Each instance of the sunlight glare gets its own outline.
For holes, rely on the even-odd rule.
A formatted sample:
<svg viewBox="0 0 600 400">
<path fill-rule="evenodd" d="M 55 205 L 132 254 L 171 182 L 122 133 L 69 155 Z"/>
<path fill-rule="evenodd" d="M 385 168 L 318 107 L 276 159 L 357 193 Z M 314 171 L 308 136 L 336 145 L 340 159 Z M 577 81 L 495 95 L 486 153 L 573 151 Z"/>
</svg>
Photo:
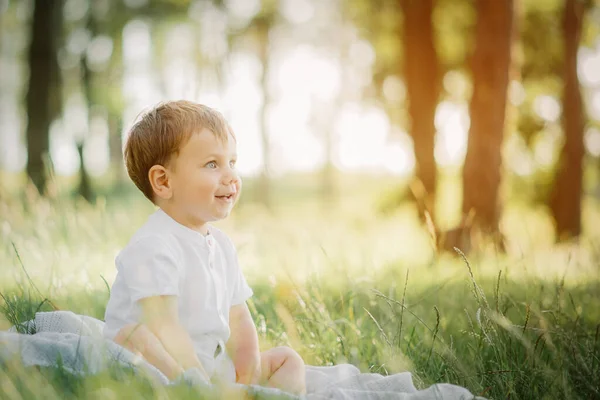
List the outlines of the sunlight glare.
<svg viewBox="0 0 600 400">
<path fill-rule="evenodd" d="M 341 78 L 340 67 L 337 61 L 318 55 L 311 46 L 300 46 L 282 56 L 282 60 L 278 68 L 277 80 L 279 92 L 285 95 L 287 93 L 296 93 L 297 96 L 303 93 L 313 93 L 322 101 L 332 100 L 339 93 L 341 82 Z"/>
<path fill-rule="evenodd" d="M 393 103 L 399 103 L 405 100 L 406 96 L 406 87 L 402 79 L 395 75 L 390 75 L 384 79 L 383 86 L 383 94 L 385 98 L 389 101 Z"/>
<path fill-rule="evenodd" d="M 519 135 L 509 135 L 505 141 L 503 151 L 503 157 L 506 161 L 506 166 L 512 170 L 516 175 L 524 177 L 529 176 L 535 172 L 535 165 L 524 139 Z"/>
<path fill-rule="evenodd" d="M 468 95 L 468 90 L 470 90 L 470 83 L 467 78 L 464 74 L 455 70 L 453 70 L 446 73 L 443 78 L 443 86 L 446 91 L 455 99 L 465 99 Z"/>
<path fill-rule="evenodd" d="M 515 106 L 519 106 L 525 101 L 526 97 L 526 92 L 524 87 L 522 83 L 516 80 L 512 80 L 509 85 L 508 98 L 511 104 Z"/>
<path fill-rule="evenodd" d="M 89 135 L 85 141 L 85 145 L 83 150 L 84 154 L 84 163 L 87 170 L 91 176 L 98 177 L 105 173 L 109 165 L 109 155 L 108 140 L 109 130 L 105 118 L 98 116 L 94 116 L 91 121 Z"/>
<path fill-rule="evenodd" d="M 373 107 L 366 107 L 357 103 L 350 103 L 344 107 L 335 125 L 335 131 L 339 138 L 338 148 L 339 152 L 334 163 L 342 170 L 377 170 L 383 167 L 383 161 L 386 148 L 386 140 L 390 127 L 388 117 L 381 109 Z"/>
<path fill-rule="evenodd" d="M 300 24 L 304 23 L 308 21 L 313 17 L 315 12 L 313 4 L 307 0 L 283 0 L 280 4 L 280 11 L 283 16 L 289 21 L 294 24 Z"/>
<path fill-rule="evenodd" d="M 212 62 L 217 62 L 226 56 L 228 49 L 227 34 L 227 15 L 222 11 L 210 3 L 206 3 L 203 7 L 198 19 L 200 31 L 199 34 L 199 50 L 204 57 Z"/>
<path fill-rule="evenodd" d="M 21 130 L 21 120 L 16 103 L 7 101 L 3 99 L 0 103 L 0 117 L 3 123 L 3 134 L 0 134 L 0 164 L 3 169 L 12 172 L 21 171 L 26 166 L 27 158 L 27 152 L 23 137 L 19 133 Z"/>
<path fill-rule="evenodd" d="M 137 19 L 135 19 L 127 23 L 123 30 L 123 60 L 125 65 L 131 65 L 131 63 L 137 63 L 141 61 L 148 61 L 151 57 L 151 42 L 150 29 L 147 23 Z"/>
<path fill-rule="evenodd" d="M 165 83 L 166 97 L 172 99 L 178 98 L 179 99 L 195 100 L 197 89 L 197 77 L 198 67 L 191 61 L 181 56 L 177 56 L 169 60 L 162 72 L 164 76 Z"/>
<path fill-rule="evenodd" d="M 595 51 L 587 47 L 580 48 L 578 55 L 578 75 L 581 83 L 587 86 L 594 86 L 600 84 L 600 40 L 595 50 Z"/>
<path fill-rule="evenodd" d="M 68 0 L 64 3 L 63 10 L 63 15 L 66 21 L 77 21 L 85 17 L 89 9 L 89 5 L 88 1 L 84 0 Z"/>
<path fill-rule="evenodd" d="M 322 58 L 313 60 L 309 65 L 314 78 L 310 80 L 311 83 L 310 88 L 317 98 L 324 101 L 329 101 L 334 99 L 340 91 L 340 69 L 338 64 L 335 61 Z"/>
<path fill-rule="evenodd" d="M 539 95 L 534 100 L 533 107 L 534 111 L 538 116 L 546 121 L 551 122 L 556 122 L 560 117 L 562 109 L 560 104 L 558 100 L 553 96 L 549 95 Z"/>
<path fill-rule="evenodd" d="M 263 101 L 258 79 L 261 69 L 260 61 L 251 53 L 234 52 L 229 59 L 228 68 L 222 101 L 224 107 L 222 111 L 227 117 L 236 135 L 238 150 L 238 169 L 242 175 L 251 176 L 258 174 L 261 170 L 262 164 L 262 149 L 258 123 L 259 109 Z"/>
<path fill-rule="evenodd" d="M 131 71 L 126 69 L 123 79 L 123 85 L 122 89 L 124 98 L 130 106 L 136 106 L 145 107 L 154 104 L 160 100 L 161 96 L 154 86 L 151 72 L 141 64 L 137 71 Z"/>
<path fill-rule="evenodd" d="M 70 134 L 74 140 L 82 140 L 86 136 L 89 129 L 88 122 L 88 109 L 87 102 L 82 92 L 77 92 L 68 97 L 63 110 L 64 123 L 67 134 Z"/>
<path fill-rule="evenodd" d="M 228 61 L 226 69 L 228 73 L 225 79 L 231 79 L 234 81 L 240 79 L 258 80 L 262 71 L 262 64 L 254 53 L 237 51 L 232 53 L 228 57 Z M 226 82 L 228 84 L 232 86 L 233 82 Z"/>
<path fill-rule="evenodd" d="M 225 0 L 224 2 L 227 9 L 233 16 L 245 21 L 249 21 L 253 17 L 260 12 L 261 8 L 261 0 Z"/>
<path fill-rule="evenodd" d="M 122 84 L 122 90 L 124 99 L 129 109 L 134 109 L 138 106 L 138 112 L 133 115 L 134 118 L 142 109 L 154 104 L 164 98 L 156 87 L 156 84 L 151 66 L 152 59 L 151 54 L 151 44 L 150 29 L 147 23 L 139 20 L 133 20 L 127 24 L 123 30 L 123 66 L 124 70 Z"/>
<path fill-rule="evenodd" d="M 99 66 L 103 66 L 105 64 L 110 60 L 113 50 L 113 42 L 111 37 L 106 35 L 99 35 L 94 37 L 88 46 L 86 51 L 86 55 L 90 63 L 90 67 L 95 68 L 97 71 Z"/>
<path fill-rule="evenodd" d="M 91 38 L 90 32 L 83 28 L 79 28 L 72 31 L 68 36 L 66 43 L 66 49 L 72 54 L 77 55 L 81 55 L 87 48 Z"/>
<path fill-rule="evenodd" d="M 366 40 L 357 40 L 352 43 L 350 50 L 350 55 L 354 63 L 362 67 L 370 67 L 374 63 L 375 59 L 375 51 L 372 45 Z"/>
<path fill-rule="evenodd" d="M 213 87 L 209 88 L 205 87 L 199 90 L 196 97 L 197 101 L 200 103 L 216 109 L 223 113 L 225 117 L 229 120 L 228 111 L 220 94 L 217 89 Z"/>
<path fill-rule="evenodd" d="M 543 167 L 551 167 L 555 162 L 555 148 L 556 144 L 553 140 L 543 137 L 537 140 L 533 148 L 533 158 L 537 164 Z"/>
<path fill-rule="evenodd" d="M 584 138 L 585 147 L 589 154 L 595 157 L 600 157 L 600 130 L 592 127 L 587 129 L 585 133 Z"/>
<path fill-rule="evenodd" d="M 273 176 L 279 175 L 284 172 L 295 170 L 313 170 L 323 164 L 324 158 L 323 146 L 317 139 L 317 135 L 325 133 L 318 132 L 313 134 L 308 128 L 308 121 L 311 105 L 310 97 L 306 94 L 297 96 L 284 96 L 281 101 L 272 104 L 267 111 L 268 128 L 273 148 Z"/>
<path fill-rule="evenodd" d="M 273 145 L 272 160 L 272 167 L 271 171 L 272 176 L 281 176 L 283 173 L 291 171 L 311 171 L 323 165 L 324 161 L 324 151 L 322 143 L 304 126 L 292 124 L 286 128 L 283 140 L 274 141 Z"/>
<path fill-rule="evenodd" d="M 231 85 L 227 87 L 224 94 L 225 102 L 230 102 L 232 109 L 237 110 L 241 113 L 248 113 L 254 108 L 254 114 L 263 103 L 260 87 L 256 82 L 249 80 L 244 80 L 240 79 L 235 85 Z"/>
<path fill-rule="evenodd" d="M 65 133 L 65 125 L 62 119 L 57 119 L 51 124 L 49 134 L 50 148 L 50 152 L 53 166 L 57 174 L 62 175 L 73 175 L 79 170 L 79 159 L 76 148 L 71 136 Z"/>
<path fill-rule="evenodd" d="M 591 93 L 589 102 L 588 103 L 588 110 L 591 118 L 600 121 L 600 88 Z"/>
<path fill-rule="evenodd" d="M 268 119 L 269 127 L 272 133 L 271 137 L 275 139 L 283 140 L 290 135 L 287 132 L 290 126 L 299 125 L 307 125 L 311 106 L 311 101 L 310 96 L 286 96 L 280 101 L 271 105 L 268 115 Z"/>
<path fill-rule="evenodd" d="M 415 159 L 411 140 L 405 132 L 402 139 L 403 140 L 390 140 L 385 148 L 384 159 L 384 164 L 387 170 L 394 174 L 401 176 L 407 176 L 414 170 L 415 164 Z"/>
<path fill-rule="evenodd" d="M 451 166 L 460 165 L 464 160 L 466 154 L 468 134 L 468 130 L 470 125 L 470 119 L 468 113 L 468 107 L 466 103 L 458 103 L 447 101 L 443 101 L 437 107 L 434 120 L 437 131 L 435 142 L 435 158 L 437 163 L 442 166 Z"/>
<path fill-rule="evenodd" d="M 187 23 L 179 23 L 169 29 L 166 34 L 164 46 L 164 57 L 167 59 L 171 59 L 172 57 L 183 56 L 189 57 L 190 54 L 193 54 L 194 48 L 195 33 L 191 25 Z"/>
</svg>

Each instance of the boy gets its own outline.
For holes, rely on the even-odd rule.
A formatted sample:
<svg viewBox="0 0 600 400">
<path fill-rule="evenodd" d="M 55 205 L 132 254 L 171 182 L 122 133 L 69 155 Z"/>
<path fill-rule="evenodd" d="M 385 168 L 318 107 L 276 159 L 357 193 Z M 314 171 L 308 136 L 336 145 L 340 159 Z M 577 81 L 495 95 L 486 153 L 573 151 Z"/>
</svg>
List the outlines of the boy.
<svg viewBox="0 0 600 400">
<path fill-rule="evenodd" d="M 140 354 L 172 380 L 188 370 L 198 371 L 204 380 L 216 379 L 245 384 L 262 384 L 298 394 L 305 393 L 305 369 L 301 357 L 289 347 L 279 347 L 259 353 L 257 332 L 245 301 L 253 294 L 238 265 L 235 249 L 228 236 L 208 223 L 227 217 L 240 194 L 241 181 L 235 168 L 236 156 L 236 140 L 232 130 L 220 114 L 208 107 L 187 101 L 175 101 L 161 104 L 142 116 L 129 132 L 125 150 L 125 161 L 129 176 L 146 197 L 159 208 L 137 232 L 116 258 L 117 274 L 106 310 L 104 336 Z"/>
</svg>

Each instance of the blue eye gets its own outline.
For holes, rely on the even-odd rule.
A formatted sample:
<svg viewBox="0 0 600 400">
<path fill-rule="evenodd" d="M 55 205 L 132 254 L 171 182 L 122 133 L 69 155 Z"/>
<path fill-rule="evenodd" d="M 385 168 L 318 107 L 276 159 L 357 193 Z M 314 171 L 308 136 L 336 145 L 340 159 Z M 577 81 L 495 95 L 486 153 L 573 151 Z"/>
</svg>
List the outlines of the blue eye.
<svg viewBox="0 0 600 400">
<path fill-rule="evenodd" d="M 206 167 L 213 169 L 214 169 L 218 166 L 217 165 L 215 161 L 211 161 L 206 164 Z"/>
<path fill-rule="evenodd" d="M 232 160 L 231 162 L 230 160 L 230 167 L 233 168 L 234 168 L 236 164 L 236 160 Z"/>
</svg>

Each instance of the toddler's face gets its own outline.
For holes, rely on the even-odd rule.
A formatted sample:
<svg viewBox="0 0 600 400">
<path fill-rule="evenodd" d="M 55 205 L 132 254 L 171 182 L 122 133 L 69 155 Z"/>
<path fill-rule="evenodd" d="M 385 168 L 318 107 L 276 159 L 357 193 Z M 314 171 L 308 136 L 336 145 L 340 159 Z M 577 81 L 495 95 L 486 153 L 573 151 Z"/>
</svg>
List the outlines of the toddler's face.
<svg viewBox="0 0 600 400">
<path fill-rule="evenodd" d="M 194 133 L 181 149 L 168 168 L 172 190 L 171 203 L 175 210 L 193 226 L 208 222 L 222 219 L 228 216 L 240 194 L 241 188 L 241 181 L 235 167 L 237 158 L 236 145 L 234 138 L 230 136 L 226 142 L 221 141 L 210 130 L 204 129 L 199 133 Z"/>
</svg>

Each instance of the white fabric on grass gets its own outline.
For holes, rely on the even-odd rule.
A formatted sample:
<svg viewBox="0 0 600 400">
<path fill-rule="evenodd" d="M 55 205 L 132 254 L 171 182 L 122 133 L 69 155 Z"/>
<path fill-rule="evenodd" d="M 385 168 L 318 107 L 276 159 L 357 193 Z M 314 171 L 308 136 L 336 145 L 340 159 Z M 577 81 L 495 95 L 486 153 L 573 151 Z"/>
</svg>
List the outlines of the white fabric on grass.
<svg viewBox="0 0 600 400">
<path fill-rule="evenodd" d="M 136 355 L 102 336 L 103 322 L 94 318 L 75 314 L 69 311 L 37 312 L 34 319 L 25 323 L 23 328 L 36 334 L 19 334 L 14 326 L 8 331 L 0 332 L 0 362 L 5 362 L 14 357 L 20 357 L 24 366 L 37 366 L 56 367 L 59 359 L 63 368 L 74 374 L 94 374 L 104 371 L 114 363 L 132 367 L 141 373 L 148 374 L 164 384 L 172 383 L 157 369 Z M 362 373 L 354 366 L 347 363 L 329 367 L 306 366 L 307 395 L 300 397 L 289 395 L 290 398 L 320 399 L 385 399 L 408 400 L 440 399 L 457 400 L 480 398 L 474 396 L 465 388 L 448 384 L 435 384 L 424 390 L 416 390 L 409 372 L 399 373 L 388 376 L 370 373 Z M 269 394 L 284 395 L 279 390 L 253 386 L 251 391 Z"/>
</svg>

